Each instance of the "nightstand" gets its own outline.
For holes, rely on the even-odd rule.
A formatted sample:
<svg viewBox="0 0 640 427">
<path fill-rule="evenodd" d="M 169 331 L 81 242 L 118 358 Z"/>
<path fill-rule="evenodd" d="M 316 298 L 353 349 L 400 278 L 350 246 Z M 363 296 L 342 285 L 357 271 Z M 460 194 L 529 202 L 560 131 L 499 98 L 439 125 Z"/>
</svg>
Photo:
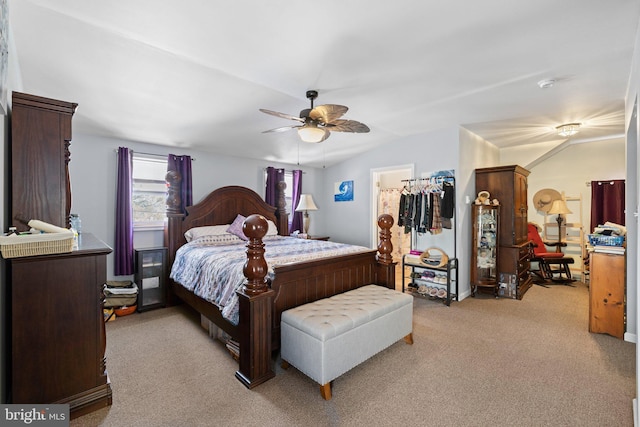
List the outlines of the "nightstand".
<svg viewBox="0 0 640 427">
<path fill-rule="evenodd" d="M 138 293 L 137 310 L 141 312 L 146 310 L 165 306 L 165 273 L 167 254 L 167 248 L 162 247 L 160 248 L 138 249 L 134 250 L 135 266 L 134 280 L 138 286 Z"/>
<path fill-rule="evenodd" d="M 307 239 L 312 240 L 317 240 L 328 241 L 330 237 L 328 236 L 310 236 L 310 234 L 307 238 Z"/>
</svg>

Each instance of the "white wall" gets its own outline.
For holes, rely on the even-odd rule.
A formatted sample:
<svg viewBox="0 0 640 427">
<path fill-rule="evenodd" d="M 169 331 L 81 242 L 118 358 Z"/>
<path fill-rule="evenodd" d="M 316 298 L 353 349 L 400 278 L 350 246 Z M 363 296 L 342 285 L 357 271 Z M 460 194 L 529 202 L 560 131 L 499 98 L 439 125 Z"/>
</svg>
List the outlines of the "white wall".
<svg viewBox="0 0 640 427">
<path fill-rule="evenodd" d="M 628 207 L 627 212 L 628 243 L 627 248 L 627 329 L 629 333 L 629 327 L 633 328 L 633 338 L 625 334 L 625 339 L 637 342 L 637 335 L 640 328 L 640 318 L 637 314 L 637 309 L 640 305 L 640 293 L 638 293 L 638 278 L 640 274 L 640 240 L 638 236 L 638 204 L 640 200 L 640 178 L 637 171 L 640 166 L 640 151 L 638 147 L 638 137 L 640 126 L 638 116 L 633 117 L 634 106 L 640 97 L 640 26 L 636 34 L 633 58 L 629 80 L 629 84 L 625 100 L 625 111 L 626 135 L 631 137 L 635 134 L 635 139 L 628 139 L 627 144 L 627 170 L 631 172 L 626 184 Z M 639 426 L 637 403 L 638 391 L 640 389 L 640 352 L 636 351 L 636 399 L 634 399 L 634 425 Z"/>
<path fill-rule="evenodd" d="M 113 248 L 115 237 L 115 206 L 117 155 L 115 151 L 119 146 L 124 146 L 140 152 L 165 155 L 170 153 L 181 155 L 191 155 L 195 160 L 192 165 L 193 179 L 193 198 L 195 204 L 214 189 L 228 185 L 238 185 L 250 188 L 262 195 L 264 191 L 263 173 L 267 166 L 283 167 L 287 169 L 302 169 L 305 173 L 303 177 L 303 193 L 321 194 L 322 183 L 317 177 L 318 169 L 272 163 L 264 161 L 226 156 L 149 144 L 78 134 L 74 134 L 70 147 L 71 159 L 69 166 L 72 191 L 72 212 L 79 214 L 82 221 L 82 231 L 92 233 Z M 156 247 L 163 245 L 163 231 L 135 231 L 134 236 L 134 248 Z M 107 257 L 107 277 L 113 279 L 113 253 Z M 313 234 L 320 234 L 325 232 L 320 226 L 312 221 L 311 225 Z"/>
<path fill-rule="evenodd" d="M 459 292 L 462 299 L 470 294 L 469 277 L 469 252 L 471 231 L 469 216 L 470 209 L 465 199 L 475 200 L 475 168 L 497 165 L 500 151 L 496 147 L 464 129 L 453 127 L 421 135 L 401 138 L 342 163 L 326 169 L 323 176 L 325 191 L 322 202 L 328 207 L 322 210 L 322 218 L 326 232 L 338 240 L 365 246 L 370 246 L 371 213 L 369 211 L 371 204 L 371 169 L 390 167 L 400 164 L 413 164 L 417 178 L 425 173 L 454 169 L 456 178 L 456 231 L 448 230 L 437 236 L 425 235 L 418 240 L 419 249 L 424 249 L 428 246 L 439 246 L 451 256 L 454 249 L 459 260 Z M 332 191 L 335 182 L 354 179 L 354 202 L 334 202 Z"/>
<path fill-rule="evenodd" d="M 499 151 L 497 147 L 473 133 L 461 127 L 458 135 L 460 143 L 457 176 L 458 193 L 456 214 L 458 221 L 458 256 L 460 269 L 459 274 L 460 285 L 459 289 L 462 299 L 470 294 L 471 237 L 472 233 L 471 204 L 477 196 L 475 189 L 475 169 L 486 167 L 497 166 L 499 159 Z"/>
<path fill-rule="evenodd" d="M 571 204 L 567 205 L 574 213 L 567 215 L 567 222 L 579 222 L 583 224 L 585 233 L 590 233 L 590 222 L 591 188 L 585 184 L 594 180 L 625 179 L 625 141 L 623 138 L 604 140 L 571 145 L 550 158 L 529 169 L 531 173 L 528 180 L 528 219 L 542 225 L 544 221 L 544 213 L 537 211 L 532 201 L 534 194 L 541 189 L 548 188 L 554 189 L 561 193 L 564 192 L 566 196 L 582 196 L 582 204 L 583 216 L 579 219 L 579 214 L 573 208 L 578 205 Z"/>
<path fill-rule="evenodd" d="M 403 138 L 391 142 L 336 165 L 326 168 L 322 177 L 325 191 L 321 198 L 323 205 L 321 217 L 327 234 L 340 241 L 370 247 L 371 212 L 370 214 L 372 188 L 371 177 L 371 169 L 382 168 L 398 165 L 414 164 L 417 178 L 423 173 L 447 169 L 456 169 L 458 152 L 457 127 L 433 132 L 428 134 Z M 354 180 L 354 202 L 333 202 L 333 184 L 344 180 Z"/>
</svg>

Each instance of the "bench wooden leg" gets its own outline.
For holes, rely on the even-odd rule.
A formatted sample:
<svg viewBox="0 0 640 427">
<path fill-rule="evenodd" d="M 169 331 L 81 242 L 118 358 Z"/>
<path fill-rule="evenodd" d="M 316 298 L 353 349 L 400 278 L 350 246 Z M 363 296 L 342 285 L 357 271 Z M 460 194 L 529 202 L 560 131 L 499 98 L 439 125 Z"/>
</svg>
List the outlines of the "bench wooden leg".
<svg viewBox="0 0 640 427">
<path fill-rule="evenodd" d="M 321 397 L 322 396 L 324 400 L 331 400 L 332 397 L 331 392 L 331 386 L 330 382 L 320 386 Z"/>
<path fill-rule="evenodd" d="M 414 344 L 413 343 L 413 340 L 412 333 L 410 333 L 403 338 L 406 343 L 410 345 Z"/>
<path fill-rule="evenodd" d="M 286 370 L 287 369 L 291 366 L 288 361 L 282 360 L 281 367 Z"/>
</svg>

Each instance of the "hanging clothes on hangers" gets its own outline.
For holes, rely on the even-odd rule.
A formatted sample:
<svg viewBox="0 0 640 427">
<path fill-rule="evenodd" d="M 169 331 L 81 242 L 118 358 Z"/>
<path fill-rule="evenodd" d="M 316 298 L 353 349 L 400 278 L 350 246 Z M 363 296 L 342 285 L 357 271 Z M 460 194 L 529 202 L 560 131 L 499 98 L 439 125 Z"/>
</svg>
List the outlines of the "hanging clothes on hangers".
<svg viewBox="0 0 640 427">
<path fill-rule="evenodd" d="M 443 193 L 441 209 L 442 223 L 443 228 L 450 229 L 452 228 L 452 219 L 454 215 L 455 201 L 455 188 L 452 182 L 445 181 L 443 184 Z"/>
</svg>

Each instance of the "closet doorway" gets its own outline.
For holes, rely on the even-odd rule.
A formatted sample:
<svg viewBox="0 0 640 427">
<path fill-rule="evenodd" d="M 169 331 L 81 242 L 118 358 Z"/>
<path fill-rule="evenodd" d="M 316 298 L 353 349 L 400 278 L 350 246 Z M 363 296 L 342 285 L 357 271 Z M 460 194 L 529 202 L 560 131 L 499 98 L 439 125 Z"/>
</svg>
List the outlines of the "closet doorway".
<svg viewBox="0 0 640 427">
<path fill-rule="evenodd" d="M 414 175 L 414 165 L 410 164 L 383 168 L 372 169 L 371 172 L 372 193 L 371 198 L 372 203 L 371 208 L 372 215 L 371 222 L 372 226 L 371 231 L 371 240 L 373 248 L 377 248 L 379 241 L 379 229 L 377 223 L 378 216 L 384 213 L 392 215 L 394 222 L 392 229 L 392 238 L 393 250 L 392 255 L 395 262 L 401 263 L 402 259 L 402 254 L 409 252 L 411 245 L 411 234 L 405 234 L 401 228 L 397 226 L 398 218 L 400 196 L 403 188 L 402 180 L 411 179 Z M 396 269 L 397 274 L 401 274 L 400 269 Z M 396 280 L 396 285 L 402 281 Z"/>
</svg>

